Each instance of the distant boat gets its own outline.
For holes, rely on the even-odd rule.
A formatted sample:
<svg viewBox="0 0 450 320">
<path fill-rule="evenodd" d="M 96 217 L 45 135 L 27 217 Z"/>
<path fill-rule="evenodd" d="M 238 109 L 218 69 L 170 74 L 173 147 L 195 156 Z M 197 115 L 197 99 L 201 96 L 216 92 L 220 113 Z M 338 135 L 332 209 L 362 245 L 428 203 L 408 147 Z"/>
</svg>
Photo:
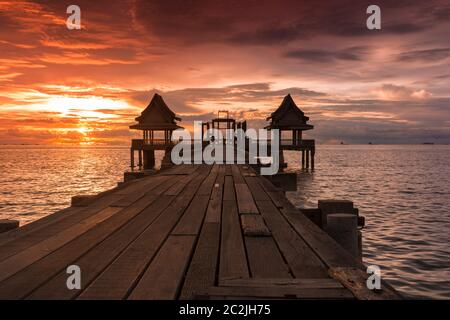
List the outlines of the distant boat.
<svg viewBox="0 0 450 320">
<path fill-rule="evenodd" d="M 370 145 L 372 145 L 372 142 L 367 143 Z"/>
<path fill-rule="evenodd" d="M 434 145 L 434 143 L 432 142 L 425 142 L 421 144 L 425 145 Z"/>
<path fill-rule="evenodd" d="M 342 140 L 340 143 L 341 145 L 345 145 L 345 144 Z"/>
</svg>

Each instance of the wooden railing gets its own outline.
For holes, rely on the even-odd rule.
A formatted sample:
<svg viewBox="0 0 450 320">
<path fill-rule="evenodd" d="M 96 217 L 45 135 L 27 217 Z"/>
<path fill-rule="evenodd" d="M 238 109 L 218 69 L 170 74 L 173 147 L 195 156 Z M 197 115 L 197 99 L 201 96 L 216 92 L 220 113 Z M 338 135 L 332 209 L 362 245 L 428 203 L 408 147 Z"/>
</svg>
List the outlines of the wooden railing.
<svg viewBox="0 0 450 320">
<path fill-rule="evenodd" d="M 139 149 L 143 149 L 144 146 L 163 146 L 168 145 L 168 146 L 177 144 L 180 141 L 167 141 L 164 139 L 154 139 L 150 140 L 138 139 L 132 139 L 132 148 L 137 150 Z M 295 147 L 302 148 L 315 148 L 315 140 L 311 139 L 305 139 L 295 142 L 291 139 L 280 139 L 281 146 Z M 266 140 L 264 141 L 257 141 L 264 143 L 271 144 L 271 140 Z M 255 140 L 250 140 L 250 143 L 255 143 Z M 195 140 L 191 140 L 191 144 L 195 142 Z M 203 144 L 207 144 L 207 141 L 203 141 Z"/>
</svg>

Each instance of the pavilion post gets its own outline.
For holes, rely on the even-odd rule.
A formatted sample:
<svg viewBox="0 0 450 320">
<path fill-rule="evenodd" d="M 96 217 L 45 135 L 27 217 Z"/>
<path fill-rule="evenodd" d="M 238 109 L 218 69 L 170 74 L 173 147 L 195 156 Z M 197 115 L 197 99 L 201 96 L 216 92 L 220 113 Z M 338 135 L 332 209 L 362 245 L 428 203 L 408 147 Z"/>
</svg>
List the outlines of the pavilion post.
<svg viewBox="0 0 450 320">
<path fill-rule="evenodd" d="M 142 149 L 138 150 L 138 164 L 139 170 L 142 170 L 142 150 L 140 150 Z"/>
<path fill-rule="evenodd" d="M 130 148 L 130 166 L 132 171 L 134 171 L 134 149 L 132 148 Z"/>
<path fill-rule="evenodd" d="M 302 157 L 301 161 L 302 169 L 305 168 L 305 151 L 306 150 L 302 149 Z"/>
<path fill-rule="evenodd" d="M 310 151 L 308 150 L 306 150 L 306 167 L 308 170 L 309 166 L 309 161 Z"/>
</svg>

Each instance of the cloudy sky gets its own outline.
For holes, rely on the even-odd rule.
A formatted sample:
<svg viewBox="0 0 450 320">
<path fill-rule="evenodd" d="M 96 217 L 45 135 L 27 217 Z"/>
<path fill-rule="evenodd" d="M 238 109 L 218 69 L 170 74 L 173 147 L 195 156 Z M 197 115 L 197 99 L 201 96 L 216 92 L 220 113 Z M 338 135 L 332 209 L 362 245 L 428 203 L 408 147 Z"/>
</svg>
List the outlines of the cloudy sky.
<svg viewBox="0 0 450 320">
<path fill-rule="evenodd" d="M 291 93 L 298 105 L 310 118 L 316 128 L 307 135 L 323 143 L 345 142 L 350 143 L 419 143 L 423 142 L 450 143 L 450 2 L 446 0 L 406 1 L 329 1 L 199 0 L 69 1 L 0 1 L 0 144 L 37 143 L 127 144 L 133 135 L 127 128 L 148 103 L 154 92 L 159 92 L 174 111 L 181 116 L 187 126 L 191 121 L 208 119 L 220 109 L 229 109 L 237 119 L 247 118 L 254 127 L 264 126 L 266 116 L 278 106 L 285 94 Z M 66 26 L 66 7 L 76 3 L 81 9 L 82 30 L 69 30 Z M 372 3 L 381 7 L 382 30 L 366 29 L 366 9 Z"/>
</svg>

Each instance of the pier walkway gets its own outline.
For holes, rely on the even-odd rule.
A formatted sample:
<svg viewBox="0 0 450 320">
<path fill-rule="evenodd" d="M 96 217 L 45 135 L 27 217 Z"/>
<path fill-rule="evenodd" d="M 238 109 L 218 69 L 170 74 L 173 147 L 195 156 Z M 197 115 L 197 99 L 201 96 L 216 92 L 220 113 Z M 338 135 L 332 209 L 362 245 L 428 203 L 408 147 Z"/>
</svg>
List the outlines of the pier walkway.
<svg viewBox="0 0 450 320">
<path fill-rule="evenodd" d="M 222 299 L 269 298 L 332 299 L 377 298 L 377 294 L 365 288 L 364 270 L 361 264 L 324 232 L 296 209 L 278 189 L 246 165 L 179 165 L 150 176 L 129 182 L 92 198 L 81 198 L 70 207 L 25 226 L 0 235 L 0 299 Z M 69 265 L 78 265 L 81 270 L 81 289 L 68 290 L 66 283 L 69 276 L 66 271 Z M 379 294 L 379 298 L 396 298 L 395 290 Z"/>
</svg>

